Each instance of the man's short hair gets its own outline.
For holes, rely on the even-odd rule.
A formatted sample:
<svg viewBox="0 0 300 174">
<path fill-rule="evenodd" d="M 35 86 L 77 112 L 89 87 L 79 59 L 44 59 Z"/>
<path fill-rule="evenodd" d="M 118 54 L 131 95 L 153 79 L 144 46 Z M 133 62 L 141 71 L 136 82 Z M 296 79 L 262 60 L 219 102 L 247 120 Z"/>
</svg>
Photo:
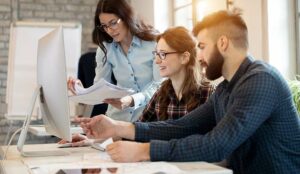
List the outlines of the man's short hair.
<svg viewBox="0 0 300 174">
<path fill-rule="evenodd" d="M 244 21 L 241 16 L 241 10 L 237 9 L 232 10 L 234 11 L 226 11 L 224 10 L 213 13 L 203 18 L 203 20 L 197 23 L 194 28 L 192 33 L 196 36 L 198 35 L 200 31 L 204 29 L 208 29 L 210 35 L 215 42 L 218 38 L 223 35 L 227 36 L 237 48 L 248 49 L 248 32 L 247 27 Z"/>
</svg>

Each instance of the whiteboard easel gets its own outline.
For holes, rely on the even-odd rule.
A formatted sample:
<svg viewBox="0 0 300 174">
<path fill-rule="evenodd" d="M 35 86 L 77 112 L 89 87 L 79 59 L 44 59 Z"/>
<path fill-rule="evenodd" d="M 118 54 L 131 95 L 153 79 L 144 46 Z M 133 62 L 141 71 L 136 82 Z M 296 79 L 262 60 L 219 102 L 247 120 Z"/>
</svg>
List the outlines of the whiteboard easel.
<svg viewBox="0 0 300 174">
<path fill-rule="evenodd" d="M 11 24 L 10 34 L 9 51 L 8 72 L 7 83 L 6 100 L 8 107 L 6 117 L 11 117 L 11 119 L 17 119 L 25 117 L 28 107 L 30 99 L 34 91 L 37 82 L 36 75 L 37 51 L 37 44 L 39 39 L 46 34 L 61 25 L 63 26 L 65 47 L 67 70 L 67 76 L 71 76 L 76 77 L 78 64 L 78 60 L 81 54 L 81 37 L 82 27 L 80 23 L 65 23 L 33 22 L 15 22 Z M 38 107 L 36 104 L 33 114 L 34 117 L 40 117 Z M 75 103 L 70 105 L 70 114 L 75 115 Z"/>
</svg>

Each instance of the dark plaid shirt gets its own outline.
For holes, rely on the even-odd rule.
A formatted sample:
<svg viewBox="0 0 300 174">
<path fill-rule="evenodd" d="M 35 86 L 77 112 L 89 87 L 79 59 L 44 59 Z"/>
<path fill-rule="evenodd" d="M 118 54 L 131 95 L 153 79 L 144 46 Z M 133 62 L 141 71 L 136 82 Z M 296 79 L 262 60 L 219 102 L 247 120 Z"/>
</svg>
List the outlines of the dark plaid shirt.
<svg viewBox="0 0 300 174">
<path fill-rule="evenodd" d="M 207 102 L 197 108 L 180 119 L 147 123 L 135 122 L 135 140 L 143 142 L 150 142 L 150 153 L 151 161 L 201 161 L 214 162 L 226 159 L 233 170 L 235 174 L 295 174 L 300 172 L 300 121 L 288 86 L 284 78 L 274 68 L 267 64 L 260 61 L 255 61 L 248 56 L 241 65 L 238 70 L 230 81 L 225 80 L 219 85 L 214 93 Z"/>
<path fill-rule="evenodd" d="M 189 112 L 187 106 L 186 100 L 187 99 L 183 98 L 179 101 L 176 95 L 173 87 L 172 87 L 168 94 L 167 94 L 170 100 L 170 101 L 167 108 L 167 118 L 163 119 L 162 117 L 161 119 L 162 113 L 160 109 L 159 95 L 159 90 L 155 93 L 144 110 L 142 116 L 140 117 L 140 121 L 145 122 L 160 121 L 170 119 L 177 119 L 185 115 Z M 197 99 L 198 99 L 198 103 L 195 107 L 190 109 L 190 111 L 194 109 L 198 106 L 206 102 L 207 100 L 214 90 L 214 86 L 212 85 L 206 84 L 208 85 L 203 86 L 202 85 L 193 97 Z"/>
</svg>

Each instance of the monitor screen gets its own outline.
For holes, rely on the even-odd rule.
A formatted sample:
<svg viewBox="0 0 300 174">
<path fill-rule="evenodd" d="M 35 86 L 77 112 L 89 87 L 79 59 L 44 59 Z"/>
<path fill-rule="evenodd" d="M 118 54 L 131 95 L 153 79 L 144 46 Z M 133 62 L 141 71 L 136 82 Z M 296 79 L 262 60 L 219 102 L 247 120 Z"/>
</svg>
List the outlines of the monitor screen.
<svg viewBox="0 0 300 174">
<path fill-rule="evenodd" d="M 37 83 L 41 86 L 40 91 L 40 105 L 43 121 L 45 125 L 46 131 L 50 134 L 66 140 L 71 141 L 69 105 L 68 99 L 67 78 L 66 63 L 64 42 L 63 31 L 62 27 L 59 27 L 38 40 L 37 65 Z"/>
<path fill-rule="evenodd" d="M 34 107 L 37 98 L 39 98 L 42 118 L 45 125 L 46 132 L 68 141 L 72 140 L 70 125 L 69 104 L 68 99 L 66 63 L 63 34 L 62 27 L 59 27 L 38 40 L 37 61 L 37 86 L 33 94 L 31 101 L 29 101 L 29 106 L 27 116 L 23 124 L 17 145 L 17 148 L 23 156 L 37 156 L 68 155 L 69 153 L 60 150 L 50 151 L 24 151 L 23 146 L 24 146 Z"/>
</svg>

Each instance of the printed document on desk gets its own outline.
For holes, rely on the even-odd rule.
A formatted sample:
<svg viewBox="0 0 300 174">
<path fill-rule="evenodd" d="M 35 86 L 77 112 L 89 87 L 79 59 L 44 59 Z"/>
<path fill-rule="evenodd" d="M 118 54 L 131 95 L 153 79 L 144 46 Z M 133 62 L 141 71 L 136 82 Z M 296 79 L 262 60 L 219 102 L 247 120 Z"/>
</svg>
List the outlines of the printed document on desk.
<svg viewBox="0 0 300 174">
<path fill-rule="evenodd" d="M 69 99 L 75 102 L 80 103 L 92 105 L 100 104 L 103 103 L 104 98 L 105 99 L 112 98 L 121 98 L 128 95 L 135 93 L 132 89 L 119 87 L 108 82 L 103 79 L 101 79 L 96 83 L 88 88 L 84 88 L 77 84 L 76 83 L 74 87 L 77 94 L 73 96 L 69 96 Z"/>
<path fill-rule="evenodd" d="M 85 173 L 102 174 L 142 174 L 176 174 L 191 173 L 189 172 L 185 172 L 180 169 L 175 165 L 165 162 L 148 162 L 126 163 L 102 162 L 94 162 L 90 160 L 88 161 L 81 161 L 70 163 L 58 163 L 54 164 L 34 165 L 30 165 L 28 166 L 33 174 L 62 174 L 60 173 L 69 174 L 83 174 L 82 170 L 83 171 L 88 171 Z M 216 174 L 213 172 L 208 172 L 211 174 Z M 202 174 L 208 174 L 207 172 Z M 198 172 L 192 172 L 195 173 L 200 173 Z M 87 172 L 90 170 L 92 172 Z"/>
</svg>

